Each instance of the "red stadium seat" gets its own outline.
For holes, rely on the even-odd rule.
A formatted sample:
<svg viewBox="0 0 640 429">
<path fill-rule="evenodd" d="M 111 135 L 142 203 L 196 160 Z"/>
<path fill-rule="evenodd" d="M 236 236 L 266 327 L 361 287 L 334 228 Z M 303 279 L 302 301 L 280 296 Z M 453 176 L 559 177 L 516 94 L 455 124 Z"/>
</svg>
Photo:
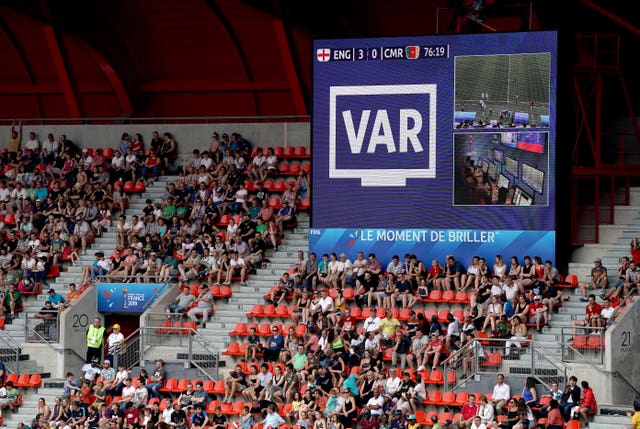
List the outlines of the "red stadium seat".
<svg viewBox="0 0 640 429">
<path fill-rule="evenodd" d="M 306 211 L 310 209 L 310 197 L 306 197 L 302 199 L 296 208 L 297 210 L 302 211 Z"/>
<path fill-rule="evenodd" d="M 274 209 L 279 209 L 281 205 L 281 201 L 279 197 L 276 197 L 274 196 L 269 199 L 269 204 L 268 202 L 269 207 L 270 207 Z"/>
<path fill-rule="evenodd" d="M 278 168 L 281 175 L 289 175 L 290 173 L 290 166 L 289 162 L 281 162 L 278 164 Z M 280 192 L 282 192 L 279 190 L 274 190 Z"/>
<path fill-rule="evenodd" d="M 295 147 L 291 146 L 287 146 L 283 148 L 283 152 L 282 156 L 285 158 L 290 158 L 294 157 L 295 153 Z"/>
</svg>

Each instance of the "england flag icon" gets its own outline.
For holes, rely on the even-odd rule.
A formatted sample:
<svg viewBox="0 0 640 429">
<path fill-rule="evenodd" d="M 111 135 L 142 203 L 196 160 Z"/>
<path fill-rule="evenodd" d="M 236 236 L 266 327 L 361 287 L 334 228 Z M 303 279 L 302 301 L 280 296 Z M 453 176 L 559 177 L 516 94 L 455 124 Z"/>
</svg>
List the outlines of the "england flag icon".
<svg viewBox="0 0 640 429">
<path fill-rule="evenodd" d="M 317 49 L 316 56 L 317 60 L 320 62 L 328 62 L 330 58 L 331 54 L 331 50 L 327 48 L 319 48 L 321 49 Z"/>
</svg>

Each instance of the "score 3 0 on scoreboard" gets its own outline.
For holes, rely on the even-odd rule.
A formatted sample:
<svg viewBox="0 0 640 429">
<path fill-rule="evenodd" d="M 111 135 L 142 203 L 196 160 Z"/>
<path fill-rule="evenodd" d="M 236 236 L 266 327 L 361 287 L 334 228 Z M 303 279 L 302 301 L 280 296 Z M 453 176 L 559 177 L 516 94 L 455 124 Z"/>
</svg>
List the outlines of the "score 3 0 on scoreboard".
<svg viewBox="0 0 640 429">
<path fill-rule="evenodd" d="M 316 48 L 316 58 L 318 62 L 339 61 L 371 61 L 382 60 L 405 59 L 436 58 L 448 58 L 449 54 L 449 45 L 435 45 L 423 46 L 411 45 L 409 46 L 369 47 L 366 48 L 360 47 L 337 49 L 321 48 Z"/>
<path fill-rule="evenodd" d="M 321 240 L 325 229 L 338 228 L 341 236 L 357 235 L 355 230 L 367 228 L 509 231 L 522 234 L 496 234 L 517 238 L 517 243 L 497 243 L 515 254 L 544 242 L 548 252 L 543 256 L 553 260 L 555 245 L 555 171 L 557 32 L 533 32 L 364 39 L 318 40 L 314 42 L 312 144 L 313 163 L 312 242 L 326 243 L 313 250 L 321 254 L 328 249 L 327 240 Z M 524 130 L 539 144 L 539 151 L 527 151 L 517 145 L 504 145 L 504 134 L 520 135 Z M 522 169 L 538 171 L 540 179 L 533 189 Z M 456 249 L 464 254 L 478 250 L 457 243 Z M 494 149 L 505 156 L 502 162 L 494 158 Z M 523 194 L 528 205 L 521 204 Z"/>
</svg>

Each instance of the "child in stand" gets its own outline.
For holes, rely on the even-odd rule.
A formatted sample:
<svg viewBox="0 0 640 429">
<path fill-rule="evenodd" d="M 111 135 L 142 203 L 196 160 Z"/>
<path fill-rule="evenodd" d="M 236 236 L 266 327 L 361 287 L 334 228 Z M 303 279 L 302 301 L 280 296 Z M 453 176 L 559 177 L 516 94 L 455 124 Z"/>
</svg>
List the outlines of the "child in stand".
<svg viewBox="0 0 640 429">
<path fill-rule="evenodd" d="M 251 415 L 250 410 L 248 406 L 244 406 L 240 417 L 240 426 L 244 429 L 251 429 L 254 423 L 254 419 L 252 413 Z"/>
</svg>

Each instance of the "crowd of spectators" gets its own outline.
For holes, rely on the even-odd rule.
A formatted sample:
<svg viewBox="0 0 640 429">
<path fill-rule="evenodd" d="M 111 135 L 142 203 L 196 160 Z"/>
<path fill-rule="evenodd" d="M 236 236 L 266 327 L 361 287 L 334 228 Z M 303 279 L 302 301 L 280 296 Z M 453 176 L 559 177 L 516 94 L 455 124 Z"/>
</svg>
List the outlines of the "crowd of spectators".
<svg viewBox="0 0 640 429">
<path fill-rule="evenodd" d="M 506 353 L 527 339 L 527 323 L 540 331 L 552 318 L 554 306 L 562 301 L 561 276 L 552 263 L 536 256 L 512 257 L 508 266 L 499 254 L 491 266 L 483 257 L 475 257 L 466 268 L 450 254 L 443 267 L 436 259 L 428 266 L 415 255 L 396 256 L 384 267 L 374 254 L 359 254 L 353 263 L 343 254 L 307 255 L 300 251 L 290 278 L 288 272 L 269 299 L 274 303 L 295 303 L 294 320 L 307 326 L 303 338 L 291 331 L 283 333 L 276 326 L 264 345 L 254 333 L 248 337 L 247 370 L 233 368 L 225 382 L 225 402 L 239 393 L 257 407 L 243 411 L 240 423 L 248 429 L 251 418 L 276 427 L 281 404 L 291 404 L 286 420 L 303 428 L 349 428 L 357 422 L 364 427 L 415 428 L 416 414 L 428 393 L 423 375 L 427 368 L 436 370 L 482 332 L 494 338 L 508 338 Z M 0 316 L 16 317 L 21 306 L 20 295 L 32 282 L 47 285 L 46 270 L 62 261 L 74 262 L 112 221 L 113 211 L 124 207 L 123 181 L 153 179 L 169 172 L 176 174 L 158 202 L 148 200 L 142 212 L 129 217 L 122 211 L 116 222 L 117 246 L 110 255 L 98 251 L 94 264 L 84 269 L 81 288 L 95 280 L 149 282 L 176 278 L 228 285 L 235 278 L 244 286 L 248 275 L 262 263 L 269 245 L 277 249 L 283 229 L 295 222 L 296 208 L 311 190 L 305 170 L 281 194 L 282 207 L 274 207 L 263 181 L 278 174 L 278 160 L 272 149 L 252 151 L 251 144 L 239 134 L 214 134 L 206 150 L 195 150 L 185 166 L 173 171 L 178 151 L 173 135 L 155 133 L 147 149 L 142 135 L 123 134 L 110 160 L 100 148 L 89 153 L 61 135 L 57 142 L 52 134 L 41 145 L 34 132 L 23 147 L 21 125 L 12 127 L 9 151 L 0 155 L 0 166 L 5 177 L 0 180 L 0 231 L 4 239 L 0 247 L 0 281 L 3 296 Z M 130 376 L 108 385 L 104 371 L 117 375 L 106 360 L 97 374 L 93 360 L 83 371 L 84 384 L 75 384 L 71 373 L 63 395 L 50 411 L 55 422 L 63 409 L 71 428 L 85 426 L 74 419 L 82 412 L 97 425 L 132 427 L 158 421 L 176 428 L 186 424 L 187 414 L 179 403 L 161 413 L 153 403 L 131 422 L 127 416 L 150 396 L 144 380 L 135 380 L 148 395 L 136 401 L 119 401 L 109 408 L 98 400 L 130 386 Z M 507 428 L 526 422 L 533 427 L 532 404 L 527 399 L 531 386 L 528 380 L 519 399 L 511 395 L 473 398 L 468 405 L 475 411 L 463 420 L 442 423 L 477 429 L 499 425 L 485 409 L 493 408 L 495 415 L 507 415 Z M 460 319 L 450 313 L 445 321 L 426 317 L 419 305 L 434 291 L 467 291 L 469 300 Z M 589 397 L 572 394 L 549 404 L 550 416 L 557 407 L 565 420 L 576 411 L 585 418 L 596 407 Z M 42 310 L 44 338 L 53 336 L 46 320 L 78 295 L 60 299 L 54 289 Z M 351 300 L 343 294 L 350 287 L 355 305 L 370 308 L 372 313 L 361 325 L 350 312 Z M 186 309 L 194 300 L 181 297 L 167 309 L 167 318 Z M 204 325 L 209 313 L 198 305 L 188 315 Z M 198 421 L 195 426 L 220 425 L 217 411 L 210 420 Z M 397 309 L 409 309 L 407 320 L 400 321 L 394 314 Z M 202 404 L 195 404 L 188 412 L 189 418 L 202 412 Z M 620 294 L 618 285 L 606 292 L 609 300 Z M 384 350 L 392 350 L 391 365 L 384 364 Z M 39 415 L 34 425 L 53 420 Z M 587 408 L 566 411 L 582 401 Z M 245 417 L 260 409 L 263 416 Z M 385 309 L 384 317 L 378 317 L 377 307 Z M 182 423 L 171 425 L 175 415 Z M 118 418 L 106 417 L 110 409 Z M 248 190 L 246 179 L 255 181 Z M 624 288 L 630 283 L 625 272 Z M 472 373 L 471 361 L 464 368 Z M 484 359 L 483 349 L 475 350 Z"/>
<path fill-rule="evenodd" d="M 513 357 L 512 349 L 521 347 L 530 337 L 528 326 L 541 330 L 552 318 L 555 306 L 562 302 L 563 279 L 550 260 L 525 256 L 521 265 L 518 257 L 512 257 L 508 265 L 499 254 L 490 266 L 483 257 L 474 257 L 466 268 L 450 254 L 443 266 L 435 259 L 428 268 L 415 255 L 395 256 L 385 266 L 372 254 L 359 253 L 353 262 L 344 254 L 306 255 L 300 250 L 292 266 L 265 297 L 269 304 L 293 306 L 293 321 L 306 325 L 306 333 L 301 336 L 293 326 L 283 333 L 279 325 L 272 325 L 272 335 L 265 340 L 251 327 L 242 366 L 236 366 L 226 378 L 224 403 L 239 394 L 257 410 L 265 411 L 268 404 L 286 408 L 285 422 L 303 427 L 316 427 L 316 421 L 329 425 L 335 420 L 337 427 L 353 427 L 357 422 L 363 427 L 407 427 L 413 424 L 431 390 L 426 381 L 429 371 L 441 370 L 443 363 L 451 364 L 462 355 L 463 378 L 475 371 L 474 352 L 483 360 L 488 356 L 479 343 L 475 351 L 468 347 L 481 331 L 486 337 L 506 339 L 497 347 L 504 347 L 505 356 Z M 596 409 L 593 393 L 588 387 L 582 396 L 554 395 L 555 381 L 550 393 L 537 393 L 535 380 L 528 377 L 521 391 L 512 392 L 500 373 L 494 392 L 477 398 L 472 396 L 451 421 L 432 423 L 477 429 L 483 427 L 533 427 L 538 418 L 550 416 L 541 422 L 543 427 L 560 427 L 570 418 L 582 419 L 585 425 Z M 437 314 L 427 320 L 422 303 L 428 301 L 433 291 L 467 292 L 468 302 L 458 317 L 450 311 L 443 322 Z M 361 323 L 350 310 L 352 306 L 370 309 L 370 315 Z M 408 311 L 408 317 L 400 318 L 399 310 Z M 573 391 L 573 377 L 566 389 Z M 555 414 L 562 411 L 559 422 Z"/>
<path fill-rule="evenodd" d="M 245 286 L 248 276 L 264 261 L 266 248 L 277 246 L 285 229 L 295 225 L 297 205 L 310 193 L 308 171 L 304 170 L 276 194 L 282 204 L 271 204 L 271 192 L 262 181 L 279 176 L 279 160 L 272 147 L 252 153 L 251 144 L 238 133 L 224 134 L 213 133 L 212 139 L 203 150 L 196 149 L 184 167 L 177 167 L 178 145 L 171 134 L 154 132 L 148 147 L 141 134 L 123 134 L 113 147 L 92 149 L 82 148 L 64 135 L 57 137 L 50 133 L 42 143 L 35 132 L 29 132 L 29 139 L 23 143 L 22 122 L 11 126 L 9 148 L 0 152 L 0 294 L 0 315 L 9 323 L 23 311 L 24 294 L 46 292 L 48 297 L 42 308 L 32 317 L 43 320 L 33 331 L 42 341 L 57 340 L 57 313 L 63 310 L 95 281 L 153 282 L 180 278 L 228 285 L 237 278 Z M 48 285 L 47 277 L 52 267 L 59 267 L 62 262 L 75 264 L 95 239 L 115 223 L 117 243 L 116 249 L 97 252 L 93 263 L 85 267 L 77 288 L 71 283 L 66 298 Z M 152 183 L 162 174 L 174 176 L 159 202 L 148 201 L 144 210 L 129 217 L 125 211 L 127 204 L 126 182 L 147 180 Z M 201 297 L 188 315 L 192 318 L 200 317 L 205 324 L 212 304 Z M 82 412 L 91 415 L 100 409 L 80 400 L 77 404 L 68 400 L 70 416 Z M 87 386 L 78 386 L 78 394 L 88 387 L 93 395 L 106 386 L 91 383 Z M 69 427 L 85 427 L 86 421 L 76 423 L 71 416 Z M 93 428 L 101 421 L 89 419 Z M 39 428 L 39 417 L 33 424 Z"/>
</svg>

